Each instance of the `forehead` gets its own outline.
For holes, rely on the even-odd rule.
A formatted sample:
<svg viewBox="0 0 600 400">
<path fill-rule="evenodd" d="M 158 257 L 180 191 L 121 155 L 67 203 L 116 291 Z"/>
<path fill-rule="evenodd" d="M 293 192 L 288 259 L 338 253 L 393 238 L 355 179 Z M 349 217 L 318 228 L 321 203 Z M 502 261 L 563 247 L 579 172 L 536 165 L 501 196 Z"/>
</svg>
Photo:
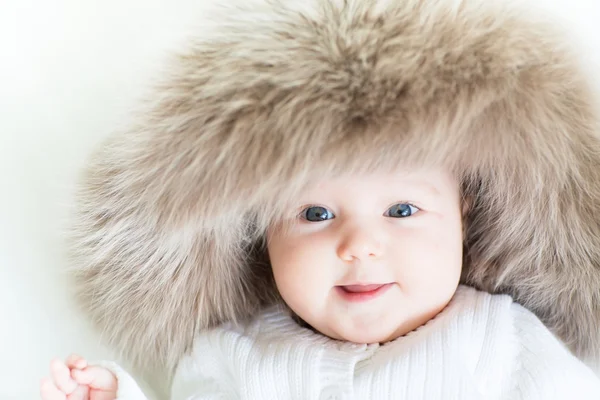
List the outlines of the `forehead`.
<svg viewBox="0 0 600 400">
<path fill-rule="evenodd" d="M 450 189 L 454 189 L 457 184 L 453 177 L 449 174 L 442 171 L 398 171 L 396 172 L 383 172 L 360 175 L 356 175 L 340 176 L 332 178 L 320 179 L 313 184 L 307 187 L 307 192 L 313 193 L 324 193 L 332 191 L 341 191 L 346 192 L 359 191 L 382 192 L 395 192 L 400 190 L 409 191 L 417 191 L 434 196 L 439 196 Z"/>
</svg>

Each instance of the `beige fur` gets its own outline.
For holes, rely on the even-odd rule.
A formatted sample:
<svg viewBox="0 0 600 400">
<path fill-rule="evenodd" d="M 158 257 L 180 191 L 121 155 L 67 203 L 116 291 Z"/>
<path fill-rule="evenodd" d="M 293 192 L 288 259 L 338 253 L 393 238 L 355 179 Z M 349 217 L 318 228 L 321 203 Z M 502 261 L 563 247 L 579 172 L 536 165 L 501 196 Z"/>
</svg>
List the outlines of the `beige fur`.
<svg viewBox="0 0 600 400">
<path fill-rule="evenodd" d="M 195 332 L 226 320 L 242 320 L 278 298 L 261 244 L 264 230 L 272 219 L 285 216 L 287 201 L 314 177 L 343 172 L 354 173 L 406 164 L 443 164 L 461 176 L 466 195 L 473 199 L 466 231 L 464 282 L 487 291 L 509 293 L 534 312 L 580 356 L 600 354 L 600 164 L 599 119 L 584 75 L 553 29 L 535 21 L 530 14 L 486 0 L 405 0 L 401 1 L 329 0 L 293 1 L 267 0 L 260 2 L 237 1 L 237 6 L 205 18 L 215 23 L 174 59 L 172 70 L 158 83 L 154 100 L 129 131 L 116 134 L 96 153 L 83 179 L 77 205 L 73 247 L 80 300 L 114 345 L 140 366 L 173 368 L 190 346 Z"/>
</svg>

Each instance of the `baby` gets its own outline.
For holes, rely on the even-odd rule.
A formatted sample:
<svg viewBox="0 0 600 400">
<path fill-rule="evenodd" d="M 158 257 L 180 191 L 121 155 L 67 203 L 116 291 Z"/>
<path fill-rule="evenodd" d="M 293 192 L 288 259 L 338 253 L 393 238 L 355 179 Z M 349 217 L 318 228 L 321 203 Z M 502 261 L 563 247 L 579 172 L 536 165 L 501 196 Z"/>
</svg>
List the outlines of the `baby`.
<svg viewBox="0 0 600 400">
<path fill-rule="evenodd" d="M 170 381 L 171 399 L 600 399 L 600 381 L 581 360 L 600 356 L 600 222 L 600 118 L 588 77 L 553 28 L 514 3 L 479 0 L 390 1 L 386 0 L 233 0 L 221 3 L 224 12 L 202 15 L 201 33 L 173 63 L 156 96 L 130 131 L 112 136 L 89 163 L 78 197 L 72 242 L 79 301 L 108 338 L 137 367 L 164 368 Z M 90 362 L 74 354 L 65 361 L 55 359 L 41 389 L 43 399 L 146 399 L 134 379 L 115 362 Z"/>
<path fill-rule="evenodd" d="M 600 398 L 600 380 L 574 356 L 532 314 L 503 295 L 494 296 L 461 286 L 457 294 L 463 259 L 463 217 L 468 210 L 468 201 L 462 198 L 457 180 L 443 170 L 405 171 L 354 176 L 320 182 L 299 197 L 292 218 L 272 227 L 267 234 L 268 253 L 278 291 L 291 311 L 278 307 L 268 309 L 246 326 L 224 325 L 196 338 L 194 353 L 181 362 L 171 398 L 316 399 L 329 391 L 331 398 L 357 398 L 533 399 Z M 51 367 L 52 379 L 44 379 L 41 390 L 43 400 L 117 399 L 146 399 L 129 377 L 121 384 L 115 375 L 127 375 L 118 367 L 88 366 L 87 361 L 74 354 L 65 361 L 53 360 Z M 318 333 L 313 332 L 293 322 L 291 312 Z"/>
</svg>

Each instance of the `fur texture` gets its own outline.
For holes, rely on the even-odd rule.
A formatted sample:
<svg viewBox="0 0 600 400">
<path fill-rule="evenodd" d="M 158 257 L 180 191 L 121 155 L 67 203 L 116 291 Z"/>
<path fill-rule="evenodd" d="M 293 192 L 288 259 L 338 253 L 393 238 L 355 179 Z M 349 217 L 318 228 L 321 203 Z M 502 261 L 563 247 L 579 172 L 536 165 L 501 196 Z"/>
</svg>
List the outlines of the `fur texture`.
<svg viewBox="0 0 600 400">
<path fill-rule="evenodd" d="M 486 291 L 508 293 L 535 313 L 581 357 L 600 354 L 600 148 L 597 110 L 575 57 L 562 46 L 559 34 L 521 10 L 486 0 L 409 0 L 401 1 L 327 0 L 293 1 L 230 2 L 227 11 L 206 16 L 213 24 L 176 57 L 168 74 L 156 87 L 156 96 L 129 131 L 113 135 L 94 157 L 82 181 L 72 245 L 80 300 L 111 341 L 139 366 L 172 368 L 190 347 L 195 333 L 226 320 L 242 320 L 278 298 L 262 245 L 263 231 L 272 219 L 286 216 L 286 204 L 312 177 L 426 163 L 446 166 L 461 176 L 465 194 L 474 201 L 466 226 L 464 282 Z"/>
</svg>

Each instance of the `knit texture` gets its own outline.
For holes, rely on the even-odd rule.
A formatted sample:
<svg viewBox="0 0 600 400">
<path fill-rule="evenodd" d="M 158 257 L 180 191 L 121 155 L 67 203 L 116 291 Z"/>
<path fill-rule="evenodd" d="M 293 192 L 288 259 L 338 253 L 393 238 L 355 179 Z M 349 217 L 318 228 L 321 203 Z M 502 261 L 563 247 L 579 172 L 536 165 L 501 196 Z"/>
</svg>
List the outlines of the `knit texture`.
<svg viewBox="0 0 600 400">
<path fill-rule="evenodd" d="M 600 399 L 600 380 L 588 367 L 570 353 L 531 312 L 513 302 L 509 296 L 488 294 L 461 285 L 451 303 L 436 317 L 423 326 L 394 341 L 384 344 L 356 344 L 334 340 L 298 325 L 283 308 L 273 307 L 245 326 L 226 324 L 197 337 L 192 354 L 185 357 L 179 364 L 172 389 L 172 400 L 195 399 L 423 399 Z M 137 400 L 142 398 L 132 381 L 120 379 L 119 400 Z"/>
</svg>

